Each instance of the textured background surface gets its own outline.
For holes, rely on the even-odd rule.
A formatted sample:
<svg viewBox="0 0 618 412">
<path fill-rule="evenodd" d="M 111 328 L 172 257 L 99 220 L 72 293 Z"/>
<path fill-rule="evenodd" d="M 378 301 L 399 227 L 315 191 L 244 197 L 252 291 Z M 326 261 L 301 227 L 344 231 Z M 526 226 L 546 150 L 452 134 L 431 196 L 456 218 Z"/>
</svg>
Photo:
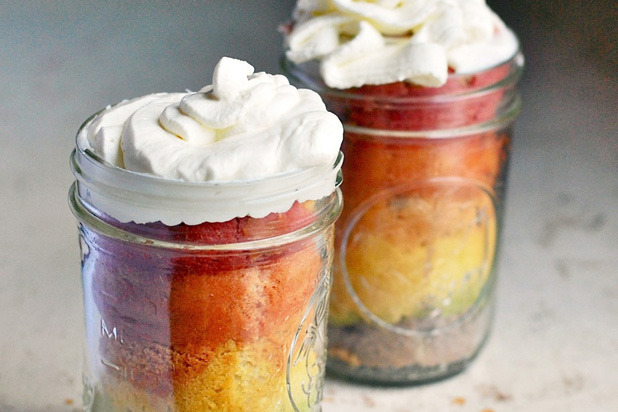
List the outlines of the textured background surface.
<svg viewBox="0 0 618 412">
<path fill-rule="evenodd" d="M 413 388 L 386 389 L 355 386 L 328 380 L 323 411 L 569 411 L 618 409 L 618 171 L 616 11 L 612 1 L 578 2 L 496 1 L 490 3 L 521 36 L 528 67 L 521 85 L 525 104 L 517 126 L 512 161 L 498 295 L 498 311 L 493 334 L 481 356 L 465 373 L 442 383 Z M 277 73 L 281 39 L 275 27 L 287 18 L 293 6 L 292 0 L 206 1 L 174 6 L 161 2 L 0 2 L 0 378 L 0 411 L 74 411 L 79 409 L 82 323 L 77 241 L 73 217 L 67 208 L 66 193 L 72 180 L 67 161 L 78 125 L 92 113 L 110 103 L 151 92 L 193 90 L 209 83 L 214 64 L 223 54 L 248 60 L 258 69 Z"/>
</svg>

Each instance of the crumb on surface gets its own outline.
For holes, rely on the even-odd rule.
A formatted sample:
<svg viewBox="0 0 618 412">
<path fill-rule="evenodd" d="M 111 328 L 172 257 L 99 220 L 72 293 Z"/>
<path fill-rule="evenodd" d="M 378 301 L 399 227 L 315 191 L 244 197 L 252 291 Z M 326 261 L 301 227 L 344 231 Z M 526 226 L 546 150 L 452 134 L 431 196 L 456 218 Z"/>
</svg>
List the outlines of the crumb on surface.
<svg viewBox="0 0 618 412">
<path fill-rule="evenodd" d="M 497 386 L 493 385 L 485 385 L 478 388 L 482 396 L 486 398 L 490 398 L 498 402 L 504 402 L 508 401 L 512 399 L 511 395 L 500 390 Z"/>
<path fill-rule="evenodd" d="M 463 397 L 457 397 L 453 399 L 452 403 L 456 405 L 461 405 L 461 406 L 465 405 L 466 401 L 467 400 Z"/>
<path fill-rule="evenodd" d="M 366 406 L 371 407 L 375 407 L 376 405 L 375 401 L 373 399 L 366 395 L 363 395 L 363 401 Z"/>
</svg>

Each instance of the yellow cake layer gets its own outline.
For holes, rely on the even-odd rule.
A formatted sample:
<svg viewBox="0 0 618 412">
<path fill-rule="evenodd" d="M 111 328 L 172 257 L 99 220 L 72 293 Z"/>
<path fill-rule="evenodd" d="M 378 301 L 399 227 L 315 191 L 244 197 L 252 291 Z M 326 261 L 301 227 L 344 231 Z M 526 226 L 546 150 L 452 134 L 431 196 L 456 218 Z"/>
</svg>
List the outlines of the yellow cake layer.
<svg viewBox="0 0 618 412">
<path fill-rule="evenodd" d="M 182 412 L 232 412 L 255 411 L 294 412 L 286 384 L 286 367 L 287 355 L 286 348 L 275 349 L 272 344 L 267 342 L 257 342 L 240 348 L 234 341 L 227 341 L 207 362 L 193 357 L 176 353 L 171 354 L 171 365 L 174 376 L 172 393 L 166 395 L 156 394 L 144 389 L 138 388 L 123 378 L 122 374 L 105 374 L 100 388 L 95 397 L 94 411 L 151 412 L 165 411 Z M 310 383 L 307 366 L 315 363 L 316 355 L 311 351 L 301 356 L 301 361 L 292 364 L 290 371 L 291 390 L 297 407 L 300 411 L 312 411 L 309 401 L 315 401 L 318 392 L 314 391 L 309 398 L 303 391 Z"/>
<path fill-rule="evenodd" d="M 427 192 L 422 196 L 402 196 L 377 202 L 367 209 L 348 232 L 341 249 L 345 247 L 343 261 L 336 265 L 329 319 L 335 324 L 350 324 L 368 316 L 353 300 L 353 294 L 372 315 L 393 325 L 407 318 L 422 318 L 427 316 L 460 314 L 474 304 L 490 274 L 494 256 L 496 237 L 496 218 L 490 197 L 477 189 L 453 191 L 447 194 L 442 191 Z"/>
</svg>

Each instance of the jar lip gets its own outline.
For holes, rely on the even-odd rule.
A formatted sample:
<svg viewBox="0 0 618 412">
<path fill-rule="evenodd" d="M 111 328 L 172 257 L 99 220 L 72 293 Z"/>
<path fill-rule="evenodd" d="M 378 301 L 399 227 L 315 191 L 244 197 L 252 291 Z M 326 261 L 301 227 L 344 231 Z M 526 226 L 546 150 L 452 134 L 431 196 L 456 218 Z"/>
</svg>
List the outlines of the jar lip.
<svg viewBox="0 0 618 412">
<path fill-rule="evenodd" d="M 70 187 L 68 199 L 71 210 L 79 223 L 102 235 L 123 241 L 163 249 L 175 249 L 190 252 L 218 251 L 222 252 L 243 251 L 259 251 L 302 240 L 310 237 L 332 225 L 339 216 L 343 205 L 343 199 L 341 191 L 338 187 L 328 196 L 334 198 L 317 213 L 318 218 L 307 225 L 293 231 L 274 236 L 233 243 L 207 244 L 177 240 L 166 240 L 132 232 L 132 231 L 110 223 L 93 214 L 78 193 L 78 183 L 74 182 Z"/>
<path fill-rule="evenodd" d="M 477 89 L 433 95 L 415 96 L 406 95 L 402 96 L 374 95 L 358 93 L 352 93 L 348 90 L 357 89 L 337 89 L 327 86 L 322 79 L 319 70 L 319 61 L 313 60 L 305 63 L 297 64 L 286 58 L 285 53 L 280 57 L 280 65 L 284 73 L 299 86 L 311 89 L 323 95 L 352 100 L 363 100 L 384 101 L 409 104 L 414 102 L 418 103 L 455 100 L 464 96 L 468 97 L 475 95 L 487 93 L 510 84 L 515 84 L 521 76 L 524 66 L 524 55 L 518 47 L 512 56 L 503 61 L 479 71 L 466 73 L 448 73 L 448 81 L 457 81 L 471 76 L 487 73 L 501 66 L 510 65 L 509 74 L 495 83 Z"/>
<path fill-rule="evenodd" d="M 239 180 L 227 182 L 196 182 L 168 179 L 124 169 L 106 162 L 88 148 L 82 147 L 77 137 L 75 147 L 70 158 L 70 166 L 78 184 L 78 195 L 87 204 L 121 222 L 149 223 L 159 221 L 170 227 L 182 223 L 193 225 L 205 222 L 222 222 L 238 217 L 250 216 L 258 219 L 272 213 L 281 213 L 287 211 L 295 201 L 317 200 L 332 193 L 341 182 L 340 171 L 344 156 L 340 151 L 334 165 L 320 165 L 254 180 Z M 96 114 L 87 119 L 80 128 L 77 135 L 90 123 Z"/>
</svg>

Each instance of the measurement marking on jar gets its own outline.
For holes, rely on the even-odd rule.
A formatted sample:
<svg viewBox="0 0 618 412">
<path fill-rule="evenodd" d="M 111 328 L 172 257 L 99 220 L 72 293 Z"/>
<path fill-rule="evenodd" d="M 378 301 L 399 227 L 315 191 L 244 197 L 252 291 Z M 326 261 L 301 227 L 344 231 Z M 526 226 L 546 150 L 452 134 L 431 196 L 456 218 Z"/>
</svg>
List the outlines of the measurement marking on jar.
<svg viewBox="0 0 618 412">
<path fill-rule="evenodd" d="M 115 370 L 118 372 L 122 373 L 122 368 L 119 366 L 105 359 L 106 358 L 101 358 L 101 363 L 106 366 Z"/>
<path fill-rule="evenodd" d="M 101 358 L 101 363 L 105 366 L 111 369 L 116 373 L 121 376 L 125 379 L 135 379 L 135 374 L 133 370 L 131 369 L 127 369 L 124 367 L 117 365 L 110 361 L 104 358 Z"/>
</svg>

